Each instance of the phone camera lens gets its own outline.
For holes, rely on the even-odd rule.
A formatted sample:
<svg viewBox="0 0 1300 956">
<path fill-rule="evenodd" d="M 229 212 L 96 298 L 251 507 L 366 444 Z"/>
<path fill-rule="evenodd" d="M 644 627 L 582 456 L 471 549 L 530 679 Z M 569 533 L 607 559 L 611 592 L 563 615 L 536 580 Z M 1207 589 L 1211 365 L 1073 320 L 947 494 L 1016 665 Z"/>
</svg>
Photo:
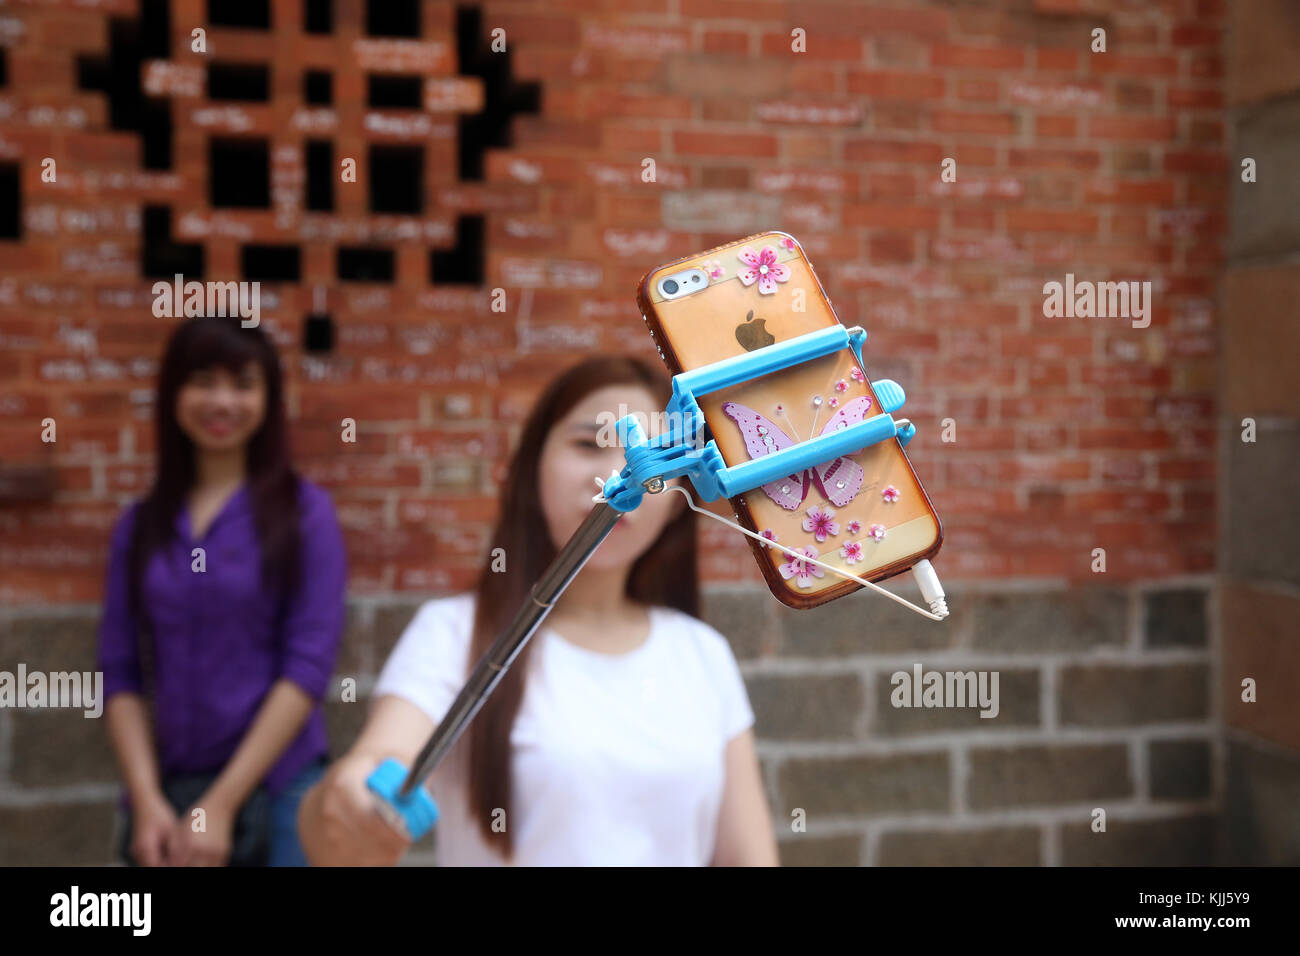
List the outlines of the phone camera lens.
<svg viewBox="0 0 1300 956">
<path fill-rule="evenodd" d="M 670 295 L 675 295 L 679 289 L 679 285 L 675 279 L 668 279 L 663 282 L 662 288 L 665 294 Z"/>
</svg>

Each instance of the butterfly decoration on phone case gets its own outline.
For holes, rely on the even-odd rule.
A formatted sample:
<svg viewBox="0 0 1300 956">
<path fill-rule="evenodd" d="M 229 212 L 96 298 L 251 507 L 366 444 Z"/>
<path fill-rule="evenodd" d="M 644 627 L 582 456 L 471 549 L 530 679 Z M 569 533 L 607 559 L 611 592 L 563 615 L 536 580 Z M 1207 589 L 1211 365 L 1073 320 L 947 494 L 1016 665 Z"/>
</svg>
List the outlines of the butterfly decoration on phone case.
<svg viewBox="0 0 1300 956">
<path fill-rule="evenodd" d="M 815 486 L 824 498 L 841 507 L 852 501 L 861 488 L 865 476 L 861 466 L 845 456 L 833 460 L 761 486 L 765 494 L 783 509 L 795 511 L 806 498 L 811 487 Z M 751 459 L 756 459 L 798 444 L 786 432 L 765 416 L 740 403 L 724 402 L 721 410 L 739 426 Z M 863 421 L 872 404 L 871 396 L 861 396 L 846 403 L 835 412 L 821 430 L 820 435 Z"/>
</svg>

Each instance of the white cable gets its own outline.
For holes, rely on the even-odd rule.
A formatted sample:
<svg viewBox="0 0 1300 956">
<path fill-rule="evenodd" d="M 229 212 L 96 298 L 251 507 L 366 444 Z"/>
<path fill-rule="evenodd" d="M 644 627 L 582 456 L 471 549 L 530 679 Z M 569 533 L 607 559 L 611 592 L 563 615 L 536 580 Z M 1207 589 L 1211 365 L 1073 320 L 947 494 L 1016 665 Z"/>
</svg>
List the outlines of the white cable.
<svg viewBox="0 0 1300 956">
<path fill-rule="evenodd" d="M 717 521 L 759 541 L 766 546 L 779 549 L 787 555 L 818 566 L 836 575 L 869 588 L 934 621 L 942 621 L 949 613 L 942 588 L 929 561 L 924 559 L 914 566 L 913 571 L 924 598 L 931 605 L 931 610 L 927 610 L 871 582 L 847 573 L 840 569 L 779 544 L 752 532 L 736 523 L 696 505 L 685 487 L 679 485 L 665 486 L 666 490 L 680 492 L 693 511 Z M 603 495 L 604 480 L 595 476 L 595 482 L 603 490 L 591 499 L 595 504 L 609 501 Z M 610 477 L 618 476 L 616 470 Z"/>
</svg>

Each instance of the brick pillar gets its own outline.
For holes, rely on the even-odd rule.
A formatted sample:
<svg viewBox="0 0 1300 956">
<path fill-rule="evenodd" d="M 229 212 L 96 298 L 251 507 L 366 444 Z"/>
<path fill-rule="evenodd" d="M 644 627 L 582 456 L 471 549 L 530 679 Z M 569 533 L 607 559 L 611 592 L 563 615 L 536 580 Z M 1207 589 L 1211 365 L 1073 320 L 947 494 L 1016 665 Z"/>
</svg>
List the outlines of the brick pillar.
<svg viewBox="0 0 1300 956">
<path fill-rule="evenodd" d="M 1300 328 L 1294 306 L 1300 298 L 1300 185 L 1295 176 L 1300 158 L 1300 63 L 1293 54 L 1300 42 L 1300 9 L 1287 0 L 1265 0 L 1232 6 L 1228 75 L 1233 167 L 1249 158 L 1255 161 L 1257 182 L 1242 182 L 1240 170 L 1234 177 L 1229 265 L 1222 284 L 1221 451 L 1220 635 L 1223 655 L 1222 682 L 1227 757 L 1223 847 L 1227 863 L 1300 864 L 1300 714 L 1295 701 L 1300 682 L 1300 507 L 1295 496 L 1295 463 L 1300 460 L 1300 398 L 1294 386 L 1294 358 L 1300 351 Z M 1244 702 L 1242 682 L 1250 677 L 1256 684 L 1257 702 Z M 1244 441 L 1245 418 L 1255 421 L 1255 441 Z"/>
</svg>

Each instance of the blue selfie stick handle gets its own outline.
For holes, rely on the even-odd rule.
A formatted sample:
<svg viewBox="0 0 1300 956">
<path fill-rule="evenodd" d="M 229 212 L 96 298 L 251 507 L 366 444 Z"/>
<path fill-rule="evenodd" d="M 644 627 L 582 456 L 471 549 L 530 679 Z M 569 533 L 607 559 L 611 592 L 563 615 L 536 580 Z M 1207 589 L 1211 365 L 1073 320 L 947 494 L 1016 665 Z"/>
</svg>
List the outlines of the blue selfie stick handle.
<svg viewBox="0 0 1300 956">
<path fill-rule="evenodd" d="M 407 768 L 394 758 L 388 758 L 367 778 L 367 787 L 379 797 L 376 803 L 377 808 L 390 824 L 406 832 L 412 841 L 418 840 L 432 829 L 438 818 L 439 813 L 435 801 L 423 786 L 416 787 L 403 797 L 400 792 L 408 774 Z"/>
</svg>

